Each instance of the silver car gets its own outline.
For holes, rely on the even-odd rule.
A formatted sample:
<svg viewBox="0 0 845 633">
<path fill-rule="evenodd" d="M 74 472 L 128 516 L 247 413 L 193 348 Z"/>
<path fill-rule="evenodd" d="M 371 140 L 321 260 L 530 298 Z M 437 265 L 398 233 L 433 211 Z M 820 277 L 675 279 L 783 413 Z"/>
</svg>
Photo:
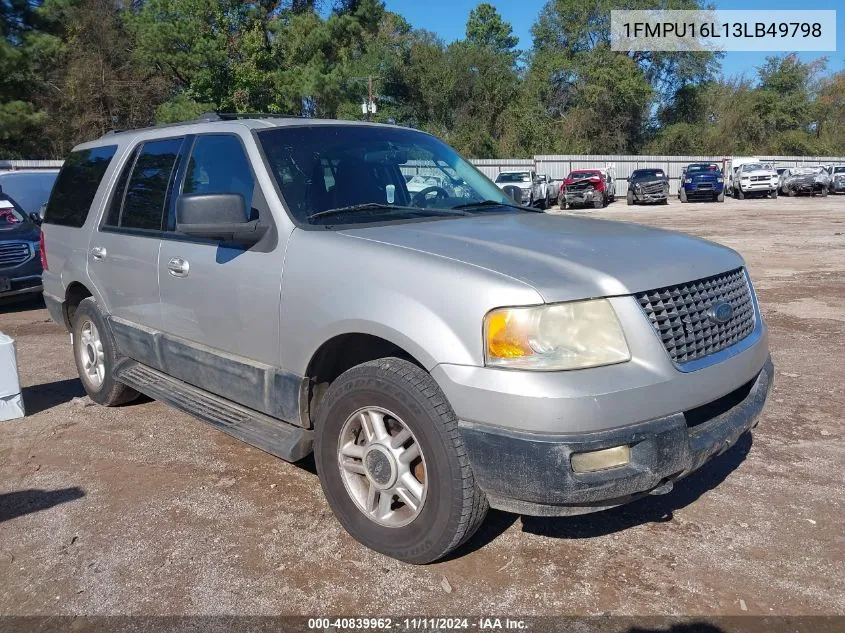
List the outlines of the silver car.
<svg viewBox="0 0 845 633">
<path fill-rule="evenodd" d="M 546 214 L 517 205 L 456 152 L 433 136 L 412 129 L 361 123 L 274 118 L 237 120 L 210 114 L 198 122 L 110 134 L 75 148 L 65 163 L 48 206 L 44 228 L 44 296 L 52 317 L 72 332 L 73 352 L 83 385 L 93 401 L 109 406 L 131 401 L 140 392 L 171 404 L 269 453 L 294 462 L 313 452 L 321 485 L 338 521 L 362 544 L 412 564 L 435 561 L 470 539 L 490 507 L 523 514 L 554 516 L 591 512 L 670 490 L 673 484 L 728 448 L 755 425 L 774 379 L 766 331 L 744 261 L 735 251 L 700 239 L 631 224 Z M 462 184 L 454 191 L 409 192 L 401 170 L 408 162 Z"/>
</svg>

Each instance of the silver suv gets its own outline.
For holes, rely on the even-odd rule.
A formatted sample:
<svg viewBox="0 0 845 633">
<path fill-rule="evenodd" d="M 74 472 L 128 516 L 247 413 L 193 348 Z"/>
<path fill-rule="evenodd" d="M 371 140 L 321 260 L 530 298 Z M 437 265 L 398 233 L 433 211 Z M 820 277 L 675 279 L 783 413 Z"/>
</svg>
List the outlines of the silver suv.
<svg viewBox="0 0 845 633">
<path fill-rule="evenodd" d="M 429 134 L 393 126 L 298 119 L 237 119 L 212 115 L 196 123 L 115 133 L 79 146 L 68 156 L 45 214 L 43 292 L 52 317 L 72 332 L 73 352 L 84 387 L 94 401 L 109 406 L 129 402 L 140 392 L 162 400 L 276 456 L 295 462 L 313 453 L 323 490 L 340 523 L 360 542 L 389 556 L 415 563 L 433 562 L 471 538 L 490 507 L 523 514 L 554 516 L 591 512 L 661 492 L 727 448 L 754 426 L 774 379 L 766 331 L 743 260 L 736 252 L 707 241 L 626 223 L 550 215 L 516 204 L 452 149 Z M 450 184 L 409 192 L 406 183 L 416 175 L 435 176 Z"/>
</svg>

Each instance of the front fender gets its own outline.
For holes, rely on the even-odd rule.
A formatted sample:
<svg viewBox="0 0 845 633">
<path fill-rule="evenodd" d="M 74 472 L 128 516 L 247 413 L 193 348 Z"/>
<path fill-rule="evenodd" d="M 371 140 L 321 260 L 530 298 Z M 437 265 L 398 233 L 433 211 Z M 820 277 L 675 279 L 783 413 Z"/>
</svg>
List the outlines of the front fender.
<svg viewBox="0 0 845 633">
<path fill-rule="evenodd" d="M 482 329 L 484 317 L 489 310 L 499 306 L 539 304 L 543 302 L 538 292 L 527 284 L 489 270 L 427 253 L 355 237 L 335 231 L 295 230 L 292 236 L 285 259 L 280 310 L 281 364 L 287 369 L 303 376 L 313 355 L 323 343 L 341 334 L 367 334 L 384 339 L 402 348 L 429 370 L 440 363 L 481 366 L 483 362 Z"/>
</svg>

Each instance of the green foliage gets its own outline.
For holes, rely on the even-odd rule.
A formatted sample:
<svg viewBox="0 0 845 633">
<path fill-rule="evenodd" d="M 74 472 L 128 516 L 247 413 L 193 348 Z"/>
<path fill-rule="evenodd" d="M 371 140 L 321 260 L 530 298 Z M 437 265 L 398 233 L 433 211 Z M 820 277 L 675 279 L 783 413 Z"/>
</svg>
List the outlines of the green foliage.
<svg viewBox="0 0 845 633">
<path fill-rule="evenodd" d="M 382 0 L 0 0 L 0 157 L 62 157 L 75 144 L 109 130 L 191 119 L 206 111 L 264 111 L 309 116 L 360 119 L 370 77 L 379 109 L 374 120 L 418 127 L 438 135 L 469 156 L 486 157 L 562 153 L 772 154 L 845 154 L 845 72 L 826 76 L 824 60 L 805 64 L 795 54 L 769 58 L 759 69 L 756 80 L 717 78 L 720 55 L 707 53 L 618 52 L 610 50 L 609 11 L 620 6 L 617 0 L 549 0 L 533 26 L 533 45 L 522 53 L 512 28 L 490 3 L 481 3 L 468 14 L 465 39 L 448 44 L 385 9 Z M 707 0 L 625 0 L 624 8 L 700 9 Z"/>
</svg>

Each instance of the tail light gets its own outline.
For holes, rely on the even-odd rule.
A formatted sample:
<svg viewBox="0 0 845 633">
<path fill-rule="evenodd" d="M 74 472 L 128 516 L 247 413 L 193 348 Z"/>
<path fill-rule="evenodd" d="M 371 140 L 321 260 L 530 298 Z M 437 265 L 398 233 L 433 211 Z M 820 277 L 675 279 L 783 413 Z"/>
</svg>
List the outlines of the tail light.
<svg viewBox="0 0 845 633">
<path fill-rule="evenodd" d="M 43 270 L 46 271 L 48 270 L 48 264 L 46 250 L 45 237 L 43 229 L 40 233 L 39 243 L 39 247 L 40 259 Z"/>
</svg>

